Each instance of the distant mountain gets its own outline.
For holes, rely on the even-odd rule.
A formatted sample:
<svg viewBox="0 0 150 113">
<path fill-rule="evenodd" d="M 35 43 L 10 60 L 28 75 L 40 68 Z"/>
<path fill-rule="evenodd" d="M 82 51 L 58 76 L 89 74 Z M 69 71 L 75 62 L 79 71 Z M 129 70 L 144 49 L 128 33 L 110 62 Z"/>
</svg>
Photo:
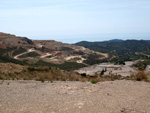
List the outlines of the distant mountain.
<svg viewBox="0 0 150 113">
<path fill-rule="evenodd" d="M 94 63 L 95 63 L 105 58 L 106 58 L 105 54 L 100 53 L 80 46 L 72 45 L 59 42 L 52 40 L 31 40 L 25 37 L 20 37 L 13 35 L 4 33 L 0 33 L 0 62 L 10 62 L 18 64 L 23 64 L 37 66 L 45 66 L 58 67 L 64 69 L 76 69 L 82 67 L 86 65 L 91 61 Z M 92 55 L 92 59 L 91 57 Z"/>
<path fill-rule="evenodd" d="M 124 40 L 126 41 L 118 40 L 120 41 L 116 40 L 111 40 L 113 41 L 96 42 L 90 42 L 84 41 L 76 43 L 75 45 L 80 46 L 82 46 L 89 49 L 100 52 L 107 53 L 109 54 L 109 58 L 108 61 L 111 61 L 117 63 L 119 62 L 120 64 L 124 64 L 125 61 L 136 60 L 145 58 L 145 55 L 142 55 L 142 53 L 149 53 L 150 51 L 150 41 L 144 40 Z"/>
<path fill-rule="evenodd" d="M 120 56 L 126 55 L 128 54 L 137 52 L 150 51 L 150 41 L 142 40 L 124 40 L 126 41 L 118 40 L 120 41 L 116 40 L 112 40 L 114 41 L 97 42 L 88 42 L 84 41 L 76 43 L 75 45 L 80 46 L 82 46 L 89 49 L 100 52 L 108 53 L 114 55 L 122 55 Z"/>
<path fill-rule="evenodd" d="M 123 42 L 125 40 L 117 39 L 111 39 L 113 40 L 109 40 L 109 42 Z"/>
</svg>

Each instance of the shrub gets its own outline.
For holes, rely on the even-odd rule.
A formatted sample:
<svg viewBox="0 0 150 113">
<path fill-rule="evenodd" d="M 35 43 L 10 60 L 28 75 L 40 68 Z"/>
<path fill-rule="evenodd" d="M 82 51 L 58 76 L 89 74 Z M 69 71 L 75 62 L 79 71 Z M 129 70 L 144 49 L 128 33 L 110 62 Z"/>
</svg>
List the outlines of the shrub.
<svg viewBox="0 0 150 113">
<path fill-rule="evenodd" d="M 0 76 L 0 80 L 3 80 L 3 77 Z"/>
<path fill-rule="evenodd" d="M 75 81 L 79 81 L 78 80 L 81 82 L 86 82 L 87 80 L 87 78 L 83 77 L 85 78 L 77 78 L 79 79 Z"/>
<path fill-rule="evenodd" d="M 27 70 L 31 72 L 35 71 L 35 68 L 31 67 L 26 68 L 29 69 Z"/>
<path fill-rule="evenodd" d="M 91 80 L 92 85 L 93 84 L 96 84 L 96 81 L 95 80 Z"/>
<path fill-rule="evenodd" d="M 40 78 L 40 80 L 43 84 L 45 81 L 45 79 L 44 78 Z"/>
<path fill-rule="evenodd" d="M 135 76 L 135 80 L 140 81 L 145 80 L 146 82 L 148 78 L 147 77 L 147 76 L 144 71 L 139 71 Z"/>
<path fill-rule="evenodd" d="M 81 76 L 86 77 L 87 76 L 86 73 L 82 73 Z"/>
<path fill-rule="evenodd" d="M 37 68 L 33 67 L 28 67 L 27 69 L 29 70 L 27 71 L 34 72 L 36 71 L 37 72 L 48 72 L 49 70 L 49 68 L 43 67 L 35 67 Z"/>
</svg>

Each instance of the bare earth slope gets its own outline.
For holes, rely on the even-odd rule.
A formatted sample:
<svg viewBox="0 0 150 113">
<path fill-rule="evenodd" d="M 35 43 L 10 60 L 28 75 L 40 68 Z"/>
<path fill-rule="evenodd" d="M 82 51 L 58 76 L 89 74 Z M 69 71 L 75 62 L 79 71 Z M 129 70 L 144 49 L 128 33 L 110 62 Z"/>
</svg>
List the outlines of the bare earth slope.
<svg viewBox="0 0 150 113">
<path fill-rule="evenodd" d="M 92 84 L 88 82 L 59 82 L 49 83 L 47 82 L 43 83 L 34 81 L 4 81 L 0 86 L 0 113 L 150 113 L 150 83 L 142 82 L 126 81 L 115 81 L 101 82 L 96 84 Z"/>
</svg>

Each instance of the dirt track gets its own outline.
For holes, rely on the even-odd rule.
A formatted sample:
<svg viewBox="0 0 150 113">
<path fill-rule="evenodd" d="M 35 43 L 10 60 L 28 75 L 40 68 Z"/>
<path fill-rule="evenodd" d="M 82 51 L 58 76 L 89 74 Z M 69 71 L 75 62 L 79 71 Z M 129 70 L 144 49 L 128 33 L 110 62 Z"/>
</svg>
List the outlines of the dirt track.
<svg viewBox="0 0 150 113">
<path fill-rule="evenodd" d="M 92 84 L 88 82 L 56 82 L 50 83 L 52 82 L 47 82 L 43 83 L 35 81 L 4 81 L 0 86 L 0 113 L 150 113 L 150 83 L 142 82 L 127 81 L 123 80 L 124 81 L 115 81 L 101 82 L 96 84 Z"/>
</svg>

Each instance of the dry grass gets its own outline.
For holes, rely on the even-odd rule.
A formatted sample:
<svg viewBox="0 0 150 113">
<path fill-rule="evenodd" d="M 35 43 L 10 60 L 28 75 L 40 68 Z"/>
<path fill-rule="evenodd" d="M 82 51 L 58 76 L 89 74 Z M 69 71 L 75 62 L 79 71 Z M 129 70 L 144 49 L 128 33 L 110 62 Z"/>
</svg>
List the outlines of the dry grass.
<svg viewBox="0 0 150 113">
<path fill-rule="evenodd" d="M 18 73 L 19 72 L 5 73 L 0 73 L 0 79 L 3 80 L 9 80 L 9 79 L 13 80 L 17 79 L 16 80 L 20 79 L 27 80 L 35 80 L 42 81 L 42 82 L 46 80 L 49 81 L 59 80 L 60 81 L 78 81 L 81 76 L 78 74 L 73 72 L 69 72 L 56 68 L 40 67 L 28 67 L 28 68 Z"/>
<path fill-rule="evenodd" d="M 148 74 L 147 75 L 144 71 L 140 71 L 134 76 L 134 80 L 140 81 L 144 81 L 148 82 L 149 81 Z"/>
<path fill-rule="evenodd" d="M 27 68 L 23 70 L 20 72 L 4 73 L 0 72 L 0 79 L 3 80 L 10 80 L 8 79 L 15 80 L 21 80 L 19 79 L 28 80 L 35 80 L 43 82 L 46 81 L 79 81 L 84 82 L 93 80 L 94 81 L 97 83 L 98 82 L 104 81 L 108 81 L 121 80 L 122 78 L 122 76 L 120 75 L 98 76 L 100 75 L 94 76 L 87 76 L 89 75 L 84 76 L 81 74 L 73 72 L 68 72 L 57 68 L 41 67 L 27 67 Z M 135 75 L 134 75 L 124 78 L 128 80 L 146 81 L 150 81 L 150 74 L 146 74 L 144 71 L 140 71 Z"/>
</svg>

